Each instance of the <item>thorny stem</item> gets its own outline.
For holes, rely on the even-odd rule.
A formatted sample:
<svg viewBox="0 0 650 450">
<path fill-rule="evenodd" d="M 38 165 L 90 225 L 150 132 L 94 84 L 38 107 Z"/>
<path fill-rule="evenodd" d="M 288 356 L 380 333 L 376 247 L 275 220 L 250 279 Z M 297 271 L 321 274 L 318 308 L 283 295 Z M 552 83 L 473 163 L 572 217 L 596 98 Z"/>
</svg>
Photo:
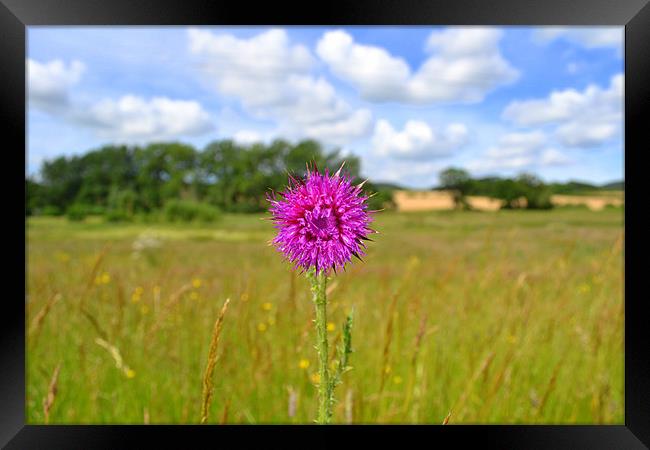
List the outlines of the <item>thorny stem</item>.
<svg viewBox="0 0 650 450">
<path fill-rule="evenodd" d="M 321 272 L 320 274 L 310 274 L 309 278 L 312 285 L 313 300 L 315 304 L 316 318 L 317 343 L 316 347 L 318 351 L 320 364 L 319 369 L 320 378 L 318 387 L 319 399 L 319 406 L 317 423 L 322 424 L 326 424 L 330 423 L 331 417 L 330 386 L 328 363 L 327 313 L 326 304 L 327 306 L 326 293 L 327 278 L 325 274 Z"/>
</svg>

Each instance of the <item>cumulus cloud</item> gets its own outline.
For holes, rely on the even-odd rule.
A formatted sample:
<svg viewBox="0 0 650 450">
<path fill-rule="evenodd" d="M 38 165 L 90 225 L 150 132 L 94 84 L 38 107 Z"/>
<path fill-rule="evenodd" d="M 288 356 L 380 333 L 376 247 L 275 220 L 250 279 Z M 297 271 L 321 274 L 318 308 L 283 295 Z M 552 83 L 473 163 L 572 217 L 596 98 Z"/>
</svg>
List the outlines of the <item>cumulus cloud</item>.
<svg viewBox="0 0 650 450">
<path fill-rule="evenodd" d="M 594 48 L 613 48 L 617 50 L 622 54 L 624 38 L 624 31 L 623 27 L 601 27 L 595 28 L 574 26 L 576 27 L 542 27 L 534 31 L 534 38 L 539 42 L 545 43 L 559 39 L 563 39 L 589 49 Z"/>
<path fill-rule="evenodd" d="M 418 120 L 411 120 L 407 121 L 402 131 L 396 130 L 388 121 L 381 119 L 376 123 L 372 142 L 375 154 L 379 156 L 388 156 L 399 159 L 423 160 L 450 155 L 453 151 L 462 147 L 468 142 L 469 134 L 466 126 L 459 123 L 448 124 L 443 130 L 435 130 L 426 123 Z"/>
<path fill-rule="evenodd" d="M 262 108 L 285 104 L 292 88 L 283 84 L 288 77 L 308 73 L 313 63 L 313 59 L 308 49 L 301 45 L 291 45 L 286 31 L 279 29 L 272 29 L 248 39 L 241 39 L 229 34 L 216 35 L 209 31 L 192 28 L 188 30 L 189 49 L 192 54 L 204 57 L 204 63 L 201 67 L 212 79 L 220 93 L 240 98 L 245 107 L 252 108 Z"/>
<path fill-rule="evenodd" d="M 376 158 L 370 158 L 363 163 L 364 172 L 363 176 L 371 176 L 374 181 L 395 183 L 406 186 L 428 188 L 436 184 L 439 172 L 448 167 L 448 162 L 442 160 L 424 161 L 420 161 L 416 164 L 408 160 L 395 160 L 388 164 Z"/>
<path fill-rule="evenodd" d="M 395 101 L 419 104 L 443 102 L 479 102 L 491 91 L 499 86 L 514 81 L 519 73 L 503 58 L 498 45 L 503 33 L 495 28 L 469 27 L 455 27 L 431 33 L 426 44 L 426 50 L 430 55 L 417 70 L 413 71 L 404 59 L 392 55 L 384 48 L 356 43 L 351 35 L 341 30 L 326 32 L 318 42 L 316 52 L 336 76 L 350 83 L 359 90 L 362 97 L 371 101 Z"/>
<path fill-rule="evenodd" d="M 514 133 L 509 133 L 502 136 L 499 140 L 499 146 L 493 148 L 488 151 L 488 154 L 492 154 L 498 156 L 504 156 L 521 155 L 540 148 L 546 141 L 546 137 L 541 131 L 532 131 L 534 132 Z"/>
<path fill-rule="evenodd" d="M 558 150 L 554 148 L 548 148 L 542 152 L 539 158 L 539 164 L 543 166 L 553 166 L 571 164 L 573 160 Z"/>
<path fill-rule="evenodd" d="M 342 98 L 325 78 L 312 76 L 311 72 L 315 59 L 305 46 L 291 44 L 287 33 L 280 29 L 272 29 L 247 39 L 241 39 L 229 34 L 215 34 L 207 30 L 189 29 L 188 34 L 190 52 L 202 61 L 201 68 L 219 94 L 237 99 L 248 112 L 257 117 L 276 121 L 282 130 L 288 133 L 317 138 L 330 143 L 341 144 L 368 134 L 371 122 L 371 114 L 366 110 L 355 110 Z"/>
<path fill-rule="evenodd" d="M 309 124 L 305 126 L 304 131 L 306 135 L 316 139 L 327 141 L 335 144 L 342 145 L 348 142 L 352 138 L 364 136 L 370 131 L 372 122 L 372 114 L 370 110 L 366 109 L 358 109 L 349 115 L 345 120 L 325 121 L 319 123 Z"/>
<path fill-rule="evenodd" d="M 203 134 L 215 128 L 210 115 L 197 101 L 175 100 L 164 97 L 156 97 L 149 99 L 131 95 L 127 95 L 116 100 L 112 99 L 105 99 L 93 105 L 81 116 L 79 111 L 74 112 L 76 120 L 86 123 L 98 130 L 100 135 L 117 140 L 132 141 L 159 139 L 170 139 L 181 136 L 191 136 Z"/>
<path fill-rule="evenodd" d="M 470 170 L 481 172 L 496 170 L 511 170 L 536 167 L 567 164 L 572 161 L 558 150 L 553 148 L 546 148 L 547 138 L 543 132 L 539 131 L 515 132 L 502 135 L 499 139 L 497 144 L 486 151 L 481 158 L 473 161 L 468 166 Z"/>
<path fill-rule="evenodd" d="M 239 144 L 248 145 L 264 141 L 263 136 L 258 132 L 254 130 L 241 130 L 233 133 L 233 140 Z"/>
<path fill-rule="evenodd" d="M 215 128 L 208 112 L 197 101 L 179 100 L 162 97 L 147 99 L 132 95 L 126 95 L 116 99 L 109 98 L 90 103 L 77 101 L 71 94 L 70 89 L 80 82 L 86 66 L 78 61 L 73 61 L 68 64 L 60 60 L 44 63 L 28 58 L 28 97 L 30 105 L 66 122 L 86 127 L 96 132 L 99 136 L 119 141 L 142 141 L 158 139 L 170 139 L 182 136 L 190 136 L 202 134 Z"/>
<path fill-rule="evenodd" d="M 518 125 L 526 126 L 552 124 L 556 126 L 555 136 L 564 145 L 570 147 L 592 147 L 597 146 L 613 138 L 620 132 L 623 118 L 623 99 L 624 81 L 623 74 L 617 74 L 611 78 L 610 86 L 604 89 L 596 85 L 590 85 L 581 92 L 574 89 L 569 89 L 561 91 L 554 91 L 546 98 L 512 102 L 504 110 L 502 117 Z"/>
<path fill-rule="evenodd" d="M 536 154 L 546 142 L 546 136 L 542 133 L 538 131 L 523 133 L 508 133 L 499 138 L 498 145 L 490 148 L 486 151 L 483 158 L 475 163 L 473 167 L 475 169 L 479 167 L 486 169 L 512 169 L 521 168 L 532 165 L 535 162 Z"/>
<path fill-rule="evenodd" d="M 66 105 L 69 101 L 69 89 L 79 82 L 85 70 L 85 66 L 82 62 L 75 60 L 67 64 L 63 60 L 56 59 L 49 62 L 40 62 L 30 58 L 27 61 L 27 77 L 28 81 L 27 85 L 29 102 L 43 109 L 55 109 Z"/>
</svg>

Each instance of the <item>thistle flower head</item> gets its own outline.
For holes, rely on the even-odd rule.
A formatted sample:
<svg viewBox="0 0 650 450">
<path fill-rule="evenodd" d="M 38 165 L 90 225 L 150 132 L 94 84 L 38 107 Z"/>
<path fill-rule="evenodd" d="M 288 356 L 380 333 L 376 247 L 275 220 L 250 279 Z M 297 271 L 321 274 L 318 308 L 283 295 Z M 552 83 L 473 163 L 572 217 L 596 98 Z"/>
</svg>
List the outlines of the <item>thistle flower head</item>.
<svg viewBox="0 0 650 450">
<path fill-rule="evenodd" d="M 362 184 L 353 186 L 351 177 L 338 171 L 334 175 L 330 175 L 327 169 L 322 174 L 315 169 L 309 169 L 304 179 L 297 180 L 290 176 L 288 186 L 279 199 L 273 194 L 267 196 L 273 221 L 278 232 L 272 243 L 296 268 L 300 267 L 304 270 L 315 269 L 317 273 L 340 269 L 355 256 L 360 259 L 364 254 L 365 245 L 363 241 L 368 240 L 368 234 L 375 232 L 368 227 L 372 219 L 366 203 L 368 197 L 362 193 Z"/>
</svg>

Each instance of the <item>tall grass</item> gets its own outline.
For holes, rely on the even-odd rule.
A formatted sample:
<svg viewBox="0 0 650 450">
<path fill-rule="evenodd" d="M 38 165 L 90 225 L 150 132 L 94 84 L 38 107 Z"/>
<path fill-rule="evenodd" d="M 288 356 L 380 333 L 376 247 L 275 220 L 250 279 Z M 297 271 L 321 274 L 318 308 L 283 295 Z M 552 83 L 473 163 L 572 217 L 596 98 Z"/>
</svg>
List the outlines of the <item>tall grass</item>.
<svg viewBox="0 0 650 450">
<path fill-rule="evenodd" d="M 210 404 L 213 392 L 213 375 L 218 356 L 217 353 L 218 347 L 223 321 L 230 299 L 226 299 L 220 313 L 215 322 L 210 344 L 207 363 L 203 379 L 203 392 L 201 412 L 201 423 L 203 424 L 207 423 Z M 223 422 L 227 418 L 227 414 L 229 403 L 226 403 L 224 410 L 224 415 Z"/>
<path fill-rule="evenodd" d="M 332 413 L 335 423 L 623 423 L 623 217 L 619 210 L 588 211 L 563 209 L 549 212 L 509 211 L 494 213 L 449 212 L 378 215 L 376 226 L 380 231 L 363 264 L 354 264 L 336 277 L 328 292 L 329 339 L 341 344 L 346 313 L 355 308 L 353 369 L 341 379 Z M 317 413 L 318 362 L 314 356 L 313 308 L 307 283 L 300 282 L 272 248 L 265 245 L 274 232 L 257 216 L 224 215 L 221 221 L 211 226 L 189 225 L 106 224 L 92 220 L 70 223 L 64 219 L 40 218 L 28 220 L 28 293 L 27 414 L 29 423 L 200 423 L 207 359 L 222 306 L 216 299 L 233 298 L 218 338 L 218 362 L 211 379 L 209 423 L 313 423 Z M 161 245 L 148 249 L 150 258 L 139 257 L 133 242 L 154 232 Z M 53 370 L 61 363 L 53 389 Z M 46 411 L 45 398 L 52 398 Z"/>
</svg>

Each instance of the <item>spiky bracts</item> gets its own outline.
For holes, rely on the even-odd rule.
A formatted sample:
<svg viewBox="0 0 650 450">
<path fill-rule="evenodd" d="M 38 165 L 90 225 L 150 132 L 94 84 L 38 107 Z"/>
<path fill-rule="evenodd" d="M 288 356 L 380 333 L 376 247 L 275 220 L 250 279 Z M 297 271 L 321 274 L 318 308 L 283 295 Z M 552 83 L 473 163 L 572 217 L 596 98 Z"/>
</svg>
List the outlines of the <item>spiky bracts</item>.
<svg viewBox="0 0 650 450">
<path fill-rule="evenodd" d="M 335 271 L 345 266 L 354 256 L 361 259 L 365 248 L 364 240 L 369 240 L 368 235 L 375 232 L 368 227 L 372 219 L 366 203 L 368 196 L 364 195 L 362 189 L 363 183 L 353 186 L 351 177 L 341 173 L 342 166 L 334 175 L 330 175 L 327 169 L 322 174 L 315 168 L 309 169 L 304 179 L 298 180 L 290 176 L 288 188 L 279 195 L 279 200 L 273 193 L 266 197 L 271 204 L 270 211 L 278 233 L 272 241 L 273 245 L 296 267 L 305 270 L 313 268 L 319 273 L 329 274 L 330 269 Z"/>
</svg>

